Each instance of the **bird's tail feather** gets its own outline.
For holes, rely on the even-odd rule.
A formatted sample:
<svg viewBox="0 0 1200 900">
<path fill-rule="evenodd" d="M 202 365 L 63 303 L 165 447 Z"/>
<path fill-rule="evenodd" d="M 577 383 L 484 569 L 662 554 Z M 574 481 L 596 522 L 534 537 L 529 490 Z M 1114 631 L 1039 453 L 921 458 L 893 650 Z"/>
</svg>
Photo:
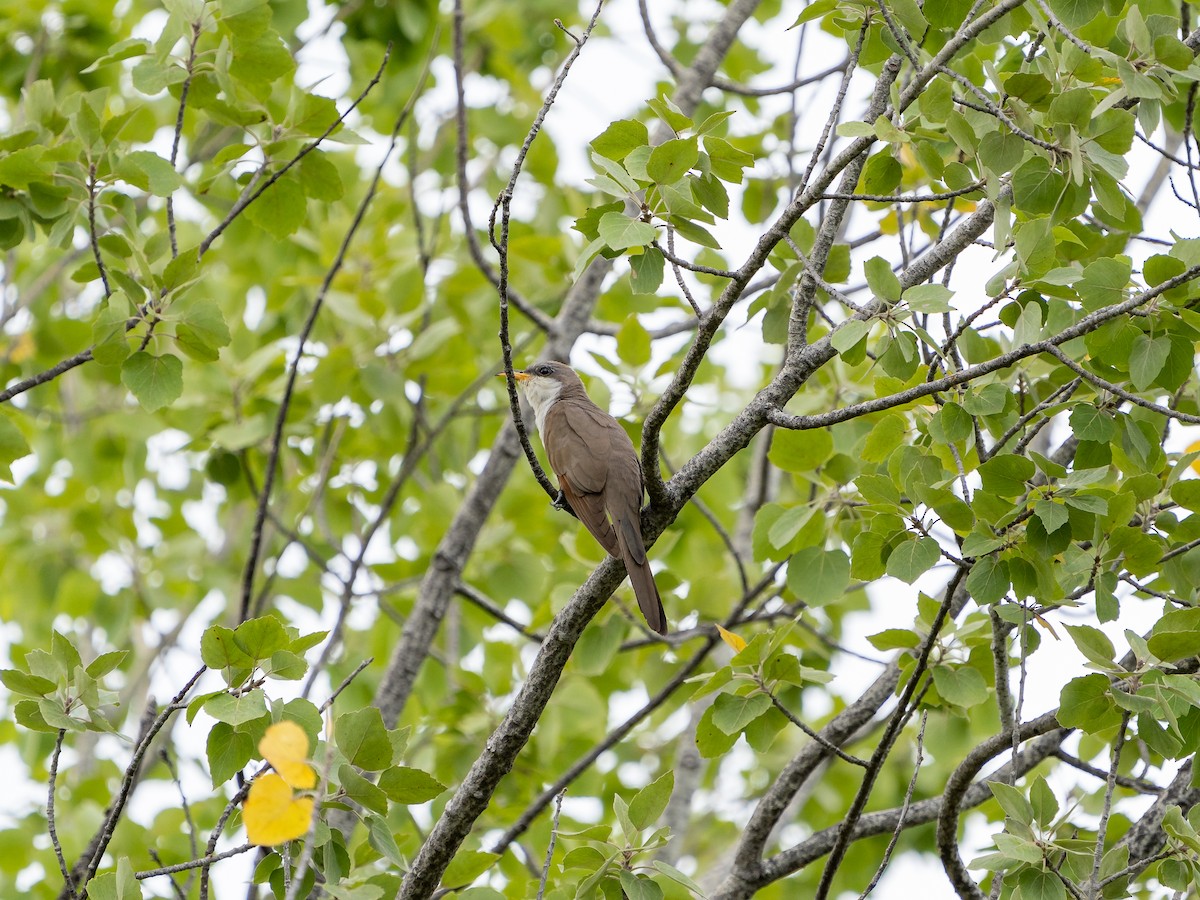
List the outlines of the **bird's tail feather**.
<svg viewBox="0 0 1200 900">
<path fill-rule="evenodd" d="M 626 534 L 622 527 L 617 529 L 622 558 L 625 564 L 638 604 L 649 627 L 658 634 L 663 635 L 667 634 L 667 621 L 664 608 L 647 558 L 639 536 Z"/>
</svg>

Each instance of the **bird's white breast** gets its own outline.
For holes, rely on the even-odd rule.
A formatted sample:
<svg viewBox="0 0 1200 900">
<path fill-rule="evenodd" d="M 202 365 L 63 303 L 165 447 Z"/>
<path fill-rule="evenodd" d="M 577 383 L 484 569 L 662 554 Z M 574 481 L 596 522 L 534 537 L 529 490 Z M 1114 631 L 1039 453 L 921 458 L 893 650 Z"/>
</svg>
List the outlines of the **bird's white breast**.
<svg viewBox="0 0 1200 900">
<path fill-rule="evenodd" d="M 562 389 L 562 383 L 550 377 L 532 376 L 523 383 L 526 396 L 534 410 L 537 429 L 544 439 L 544 428 L 545 418 L 551 406 L 557 400 Z"/>
</svg>

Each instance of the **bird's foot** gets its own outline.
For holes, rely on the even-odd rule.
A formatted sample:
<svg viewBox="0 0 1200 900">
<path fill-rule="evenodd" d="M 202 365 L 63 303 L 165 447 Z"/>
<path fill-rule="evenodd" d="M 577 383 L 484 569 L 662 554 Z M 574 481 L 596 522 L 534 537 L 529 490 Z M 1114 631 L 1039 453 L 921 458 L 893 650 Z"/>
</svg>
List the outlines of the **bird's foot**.
<svg viewBox="0 0 1200 900">
<path fill-rule="evenodd" d="M 552 507 L 559 510 L 565 511 L 574 516 L 577 515 L 566 498 L 561 488 L 551 503 Z"/>
</svg>

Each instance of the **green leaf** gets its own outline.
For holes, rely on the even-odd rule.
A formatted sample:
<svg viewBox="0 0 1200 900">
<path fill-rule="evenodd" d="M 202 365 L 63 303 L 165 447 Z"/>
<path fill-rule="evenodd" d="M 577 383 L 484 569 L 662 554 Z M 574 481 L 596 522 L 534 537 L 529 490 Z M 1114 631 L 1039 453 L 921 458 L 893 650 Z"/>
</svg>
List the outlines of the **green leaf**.
<svg viewBox="0 0 1200 900">
<path fill-rule="evenodd" d="M 290 172 L 276 181 L 245 209 L 245 217 L 276 239 L 283 239 L 297 231 L 306 221 L 307 203 L 303 187 Z"/>
<path fill-rule="evenodd" d="M 651 359 L 651 338 L 649 334 L 639 321 L 636 315 L 630 314 L 616 334 L 616 340 L 618 353 L 622 361 L 631 366 L 645 366 Z"/>
<path fill-rule="evenodd" d="M 669 223 L 679 235 L 692 242 L 702 246 L 717 250 L 721 249 L 720 243 L 707 229 L 686 218 L 672 215 L 667 218 Z"/>
<path fill-rule="evenodd" d="M 352 765 L 371 771 L 384 769 L 390 765 L 392 757 L 391 743 L 378 708 L 370 706 L 342 714 L 336 720 L 335 741 L 338 748 Z"/>
<path fill-rule="evenodd" d="M 647 247 L 643 252 L 629 257 L 631 272 L 631 287 L 634 293 L 643 295 L 654 294 L 662 284 L 665 265 L 665 260 L 662 253 L 654 247 Z"/>
<path fill-rule="evenodd" d="M 1155 625 L 1147 642 L 1151 653 L 1163 661 L 1171 662 L 1200 655 L 1200 608 L 1190 608 L 1171 611 L 1162 616 Z"/>
<path fill-rule="evenodd" d="M 445 791 L 447 787 L 425 771 L 405 766 L 393 766 L 384 770 L 378 779 L 378 786 L 393 801 L 407 805 L 423 803 L 433 799 Z"/>
<path fill-rule="evenodd" d="M 1074 285 L 1085 310 L 1089 312 L 1122 302 L 1125 298 L 1125 291 L 1130 279 L 1132 264 L 1128 257 L 1109 258 L 1104 257 L 1086 266 L 1082 277 Z"/>
<path fill-rule="evenodd" d="M 1109 678 L 1103 674 L 1094 673 L 1073 678 L 1062 688 L 1057 718 L 1062 727 L 1077 728 L 1092 734 L 1114 727 L 1119 724 L 1121 717 L 1109 693 Z"/>
<path fill-rule="evenodd" d="M 1115 671 L 1119 668 L 1115 663 L 1115 649 L 1110 639 L 1101 631 L 1093 626 L 1065 624 L 1065 628 L 1080 652 L 1091 662 L 1106 671 Z"/>
<path fill-rule="evenodd" d="M 723 122 L 735 114 L 735 110 L 722 110 L 714 113 L 708 116 L 700 125 L 696 126 L 695 131 L 696 135 L 703 135 L 712 132 Z"/>
<path fill-rule="evenodd" d="M 647 163 L 647 172 L 652 180 L 659 184 L 669 184 L 680 180 L 698 161 L 698 146 L 696 136 L 686 138 L 667 140 L 653 149 Z"/>
<path fill-rule="evenodd" d="M 1092 114 L 1096 106 L 1096 101 L 1089 89 L 1085 88 L 1073 88 L 1061 92 L 1051 103 L 1049 107 L 1049 116 L 1057 124 L 1065 124 L 1081 130 L 1086 128 L 1092 118 Z"/>
<path fill-rule="evenodd" d="M 867 282 L 872 292 L 876 297 L 889 303 L 895 303 L 900 300 L 902 294 L 900 281 L 893 271 L 890 263 L 881 257 L 875 256 L 865 262 L 864 269 Z"/>
<path fill-rule="evenodd" d="M 814 507 L 806 505 L 801 505 L 786 509 L 770 524 L 767 534 L 768 539 L 774 549 L 782 549 L 790 543 L 810 521 L 816 512 Z"/>
<path fill-rule="evenodd" d="M 350 765 L 342 764 L 338 770 L 338 779 L 348 798 L 366 808 L 381 815 L 386 815 L 388 811 L 388 796 L 383 790 L 358 773 L 354 767 Z"/>
<path fill-rule="evenodd" d="M 1144 390 L 1152 384 L 1162 370 L 1170 354 L 1171 344 L 1169 338 L 1162 336 L 1153 338 L 1143 333 L 1134 338 L 1129 359 L 1129 371 L 1134 386 L 1139 390 Z"/>
<path fill-rule="evenodd" d="M 6 414 L 0 414 L 0 475 L 5 481 L 12 482 L 11 464 L 17 460 L 29 455 L 32 451 L 22 434 L 10 420 Z"/>
<path fill-rule="evenodd" d="M 788 586 L 795 596 L 812 606 L 820 606 L 835 600 L 843 595 L 850 583 L 850 559 L 842 549 L 825 550 L 819 547 L 808 547 L 793 555 L 789 560 L 787 578 Z"/>
<path fill-rule="evenodd" d="M 704 892 L 698 884 L 674 867 L 660 860 L 655 860 L 653 863 L 654 868 L 668 878 L 692 892 L 699 897 L 704 898 Z"/>
<path fill-rule="evenodd" d="M 491 867 L 499 857 L 495 854 L 486 852 L 469 850 L 465 851 L 460 850 L 448 866 L 442 876 L 442 883 L 448 885 L 466 885 L 471 883 Z"/>
<path fill-rule="evenodd" d="M 218 721 L 209 732 L 206 744 L 206 751 L 212 784 L 214 788 L 226 782 L 249 763 L 254 753 L 254 743 L 249 734 L 235 731 L 230 724 Z"/>
<path fill-rule="evenodd" d="M 886 651 L 900 649 L 915 649 L 920 643 L 920 639 L 917 633 L 908 629 L 885 629 L 884 631 L 868 636 L 868 640 L 877 650 Z"/>
<path fill-rule="evenodd" d="M 1104 0 L 1050 0 L 1049 5 L 1058 17 L 1070 28 L 1078 28 L 1089 23 L 1104 11 Z"/>
<path fill-rule="evenodd" d="M 742 170 L 754 164 L 754 156 L 735 147 L 727 141 L 710 135 L 703 138 L 704 147 L 710 159 L 710 164 L 713 174 L 723 181 L 738 184 L 742 183 L 743 177 Z"/>
<path fill-rule="evenodd" d="M 367 815 L 366 820 L 368 827 L 368 841 L 371 846 L 398 869 L 403 869 L 407 866 L 407 862 L 401 854 L 391 831 L 385 819 L 376 815 Z"/>
<path fill-rule="evenodd" d="M 833 451 L 833 438 L 829 429 L 817 429 L 800 431 L 785 429 L 777 429 L 772 436 L 769 457 L 770 461 L 784 471 L 796 473 L 813 471 L 830 458 Z"/>
<path fill-rule="evenodd" d="M 42 163 L 41 160 L 46 151 L 44 147 L 26 147 L 0 157 L 0 185 L 6 185 L 17 190 L 27 190 L 32 183 L 51 181 L 53 169 L 51 165 Z"/>
<path fill-rule="evenodd" d="M 58 686 L 54 681 L 14 669 L 0 670 L 0 682 L 14 694 L 27 697 L 42 697 L 56 690 Z"/>
<path fill-rule="evenodd" d="M 344 194 L 344 187 L 340 173 L 335 164 L 330 160 L 329 155 L 319 150 L 314 150 L 305 155 L 299 164 L 300 172 L 299 180 L 307 196 L 318 201 L 333 202 L 341 199 Z"/>
<path fill-rule="evenodd" d="M 1042 523 L 1048 534 L 1056 531 L 1068 523 L 1069 514 L 1065 506 L 1049 500 L 1039 500 L 1034 505 L 1034 514 Z"/>
<path fill-rule="evenodd" d="M 1007 562 L 994 556 L 986 556 L 977 560 L 967 577 L 965 585 L 969 593 L 979 605 L 988 605 L 998 602 L 1006 595 L 1010 586 L 1009 568 Z"/>
<path fill-rule="evenodd" d="M 1035 821 L 1039 825 L 1044 827 L 1051 824 L 1058 814 L 1059 804 L 1053 792 L 1050 788 L 1044 776 L 1038 775 L 1031 785 L 1029 798 Z"/>
<path fill-rule="evenodd" d="M 138 400 L 142 407 L 149 412 L 154 412 L 166 406 L 178 398 L 182 392 L 182 362 L 172 354 L 153 355 L 145 351 L 138 351 L 127 358 L 122 365 L 122 382 Z"/>
<path fill-rule="evenodd" d="M 179 299 L 170 307 L 170 313 L 176 321 L 176 339 L 181 349 L 191 357 L 203 361 L 216 361 L 219 355 L 217 350 L 230 344 L 231 336 L 223 316 L 215 301 L 197 294 L 193 294 Z"/>
<path fill-rule="evenodd" d="M 182 184 L 182 178 L 169 162 L 151 151 L 135 151 L 121 155 L 116 171 L 119 176 L 135 186 L 160 197 L 170 197 Z"/>
<path fill-rule="evenodd" d="M 692 120 L 682 112 L 670 98 L 664 96 L 647 101 L 647 105 L 676 133 L 691 128 Z"/>
<path fill-rule="evenodd" d="M 223 692 L 212 697 L 203 704 L 204 711 L 217 720 L 235 726 L 261 718 L 268 714 L 265 697 L 261 689 L 255 689 L 237 697 Z"/>
<path fill-rule="evenodd" d="M 903 168 L 890 149 L 875 154 L 868 160 L 859 183 L 859 191 L 865 194 L 879 196 L 890 195 L 900 186 Z"/>
<path fill-rule="evenodd" d="M 1024 493 L 1027 487 L 1027 482 L 1034 477 L 1036 471 L 1034 463 L 1025 457 L 1008 453 L 996 455 L 980 466 L 979 470 L 984 490 L 1005 498 L 1014 498 Z"/>
<path fill-rule="evenodd" d="M 1112 440 L 1116 433 L 1115 423 L 1111 415 L 1091 403 L 1078 403 L 1072 408 L 1069 418 L 1069 423 L 1073 433 L 1081 441 L 1107 442 Z"/>
<path fill-rule="evenodd" d="M 295 69 L 295 62 L 279 35 L 273 31 L 269 30 L 259 34 L 234 33 L 232 44 L 233 58 L 229 66 L 230 74 L 252 86 L 261 88 L 282 77 L 291 74 Z"/>
<path fill-rule="evenodd" d="M 890 457 L 896 448 L 904 444 L 908 431 L 908 420 L 900 413 L 888 413 L 877 422 L 868 435 L 862 451 L 862 459 L 867 462 L 880 462 Z"/>
<path fill-rule="evenodd" d="M 889 575 L 911 584 L 940 559 L 940 549 L 936 540 L 928 537 L 922 537 L 917 539 L 905 541 L 897 546 L 888 557 L 886 570 Z"/>
<path fill-rule="evenodd" d="M 752 721 L 771 707 L 771 699 L 765 694 L 759 693 L 743 696 L 723 692 L 714 699 L 712 722 L 715 726 L 727 735 L 737 735 Z"/>
<path fill-rule="evenodd" d="M 838 4 L 837 0 L 816 0 L 805 6 L 797 18 L 789 28 L 795 28 L 800 25 L 823 17 L 838 8 Z"/>
<path fill-rule="evenodd" d="M 620 617 L 612 616 L 599 625 L 593 625 L 585 630 L 577 644 L 572 659 L 581 674 L 591 677 L 598 676 L 604 673 L 619 650 L 622 641 L 626 634 L 626 625 Z"/>
<path fill-rule="evenodd" d="M 952 311 L 950 300 L 954 293 L 943 285 L 930 283 L 913 286 L 903 291 L 901 299 L 915 312 L 925 314 L 938 314 Z"/>
<path fill-rule="evenodd" d="M 954 444 L 969 440 L 974 437 L 974 423 L 969 413 L 960 405 L 952 401 L 947 401 L 930 420 L 928 428 L 930 436 L 941 444 Z"/>
<path fill-rule="evenodd" d="M 24 699 L 17 702 L 13 708 L 13 717 L 17 725 L 29 730 L 41 732 L 54 732 L 60 730 L 48 723 L 42 714 L 38 701 L 33 699 Z"/>
<path fill-rule="evenodd" d="M 830 343 L 841 355 L 854 348 L 868 333 L 871 327 L 868 322 L 858 319 L 848 319 L 833 331 L 830 337 Z"/>
<path fill-rule="evenodd" d="M 241 622 L 234 631 L 234 640 L 253 661 L 268 659 L 275 652 L 289 646 L 290 640 L 287 633 L 279 619 L 274 616 L 266 616 Z"/>
<path fill-rule="evenodd" d="M 953 705 L 965 708 L 970 708 L 986 701 L 988 697 L 988 690 L 983 676 L 975 669 L 967 665 L 954 667 L 938 665 L 933 668 L 932 673 L 935 685 L 942 698 Z"/>
<path fill-rule="evenodd" d="M 655 823 L 663 813 L 670 799 L 674 786 L 674 772 L 669 771 L 636 793 L 629 805 L 629 817 L 636 828 L 643 829 Z"/>
<path fill-rule="evenodd" d="M 230 669 L 250 669 L 254 664 L 254 660 L 243 648 L 235 636 L 234 631 L 223 626 L 215 625 L 205 630 L 201 637 L 201 654 L 204 664 L 213 670 Z"/>
<path fill-rule="evenodd" d="M 123 308 L 127 303 L 122 295 L 114 295 L 100 311 L 93 325 L 92 337 L 93 341 L 93 358 L 101 365 L 107 366 L 121 364 L 129 356 L 131 351 L 126 336 L 126 324 L 129 320 L 128 314 Z"/>
<path fill-rule="evenodd" d="M 123 856 L 118 859 L 116 871 L 103 874 L 89 881 L 86 887 L 90 900 L 140 900 L 143 896 L 142 891 L 129 858 Z"/>
<path fill-rule="evenodd" d="M 1066 900 L 1067 892 L 1062 880 L 1056 872 L 1034 868 L 1027 868 L 1020 871 L 1017 878 L 1022 900 Z"/>
<path fill-rule="evenodd" d="M 1047 215 L 1054 212 L 1066 189 L 1066 179 L 1050 166 L 1050 162 L 1039 156 L 1033 156 L 1015 170 L 1012 177 L 1012 185 L 1014 198 L 1013 205 L 1030 216 Z"/>
<path fill-rule="evenodd" d="M 1034 822 L 1034 808 L 1021 790 L 1017 787 L 1000 782 L 987 782 L 988 787 L 1002 808 L 1007 817 L 1023 825 L 1028 826 Z"/>
<path fill-rule="evenodd" d="M 624 119 L 613 122 L 598 136 L 589 145 L 602 156 L 615 161 L 621 161 L 636 147 L 648 145 L 649 141 L 648 131 L 644 123 L 636 120 Z"/>
<path fill-rule="evenodd" d="M 602 216 L 598 224 L 599 237 L 612 250 L 622 250 L 637 246 L 644 246 L 652 243 L 657 237 L 657 231 L 651 224 L 633 219 L 619 212 L 610 212 Z"/>
<path fill-rule="evenodd" d="M 619 873 L 619 879 L 624 896 L 630 900 L 662 900 L 664 895 L 662 889 L 654 882 L 642 875 L 638 875 L 627 869 L 621 869 Z"/>
</svg>

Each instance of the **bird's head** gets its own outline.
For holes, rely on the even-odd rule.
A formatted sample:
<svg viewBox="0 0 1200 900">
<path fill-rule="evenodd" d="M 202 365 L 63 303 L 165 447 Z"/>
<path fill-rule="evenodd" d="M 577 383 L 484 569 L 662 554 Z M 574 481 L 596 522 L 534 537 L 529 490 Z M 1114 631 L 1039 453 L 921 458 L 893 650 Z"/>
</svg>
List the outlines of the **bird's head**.
<svg viewBox="0 0 1200 900">
<path fill-rule="evenodd" d="M 557 399 L 564 390 L 585 393 L 580 378 L 572 368 L 563 363 L 555 361 L 540 361 L 523 370 L 514 371 L 514 376 L 536 411 L 544 410 Z M 500 373 L 497 377 L 504 377 L 504 373 Z"/>
</svg>

